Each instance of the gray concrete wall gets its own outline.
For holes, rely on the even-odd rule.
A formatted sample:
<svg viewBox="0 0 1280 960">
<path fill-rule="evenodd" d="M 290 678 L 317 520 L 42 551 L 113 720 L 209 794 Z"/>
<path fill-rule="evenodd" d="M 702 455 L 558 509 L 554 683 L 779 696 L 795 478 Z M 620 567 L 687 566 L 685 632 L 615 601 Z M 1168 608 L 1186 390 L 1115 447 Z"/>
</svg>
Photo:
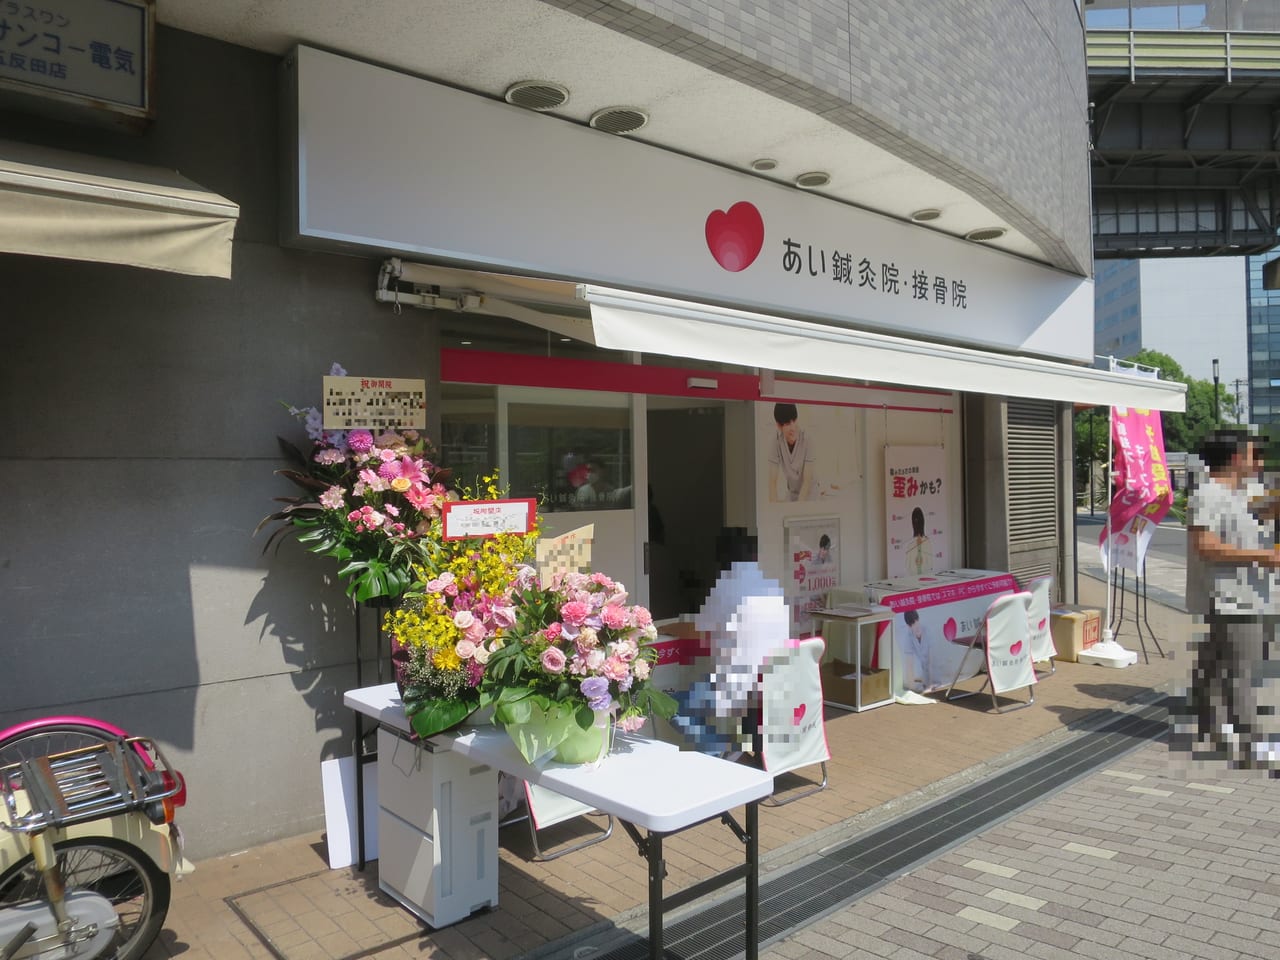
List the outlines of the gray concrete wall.
<svg viewBox="0 0 1280 960">
<path fill-rule="evenodd" d="M 0 406 L 8 412 L 0 457 L 0 630 L 6 657 L 0 689 L 0 726 L 49 713 L 92 714 L 160 739 L 189 780 L 190 802 L 181 819 L 197 858 L 321 826 L 320 761 L 350 752 L 350 714 L 341 706 L 341 692 L 354 684 L 353 620 L 345 594 L 331 582 L 335 564 L 288 543 L 275 557 L 264 557 L 253 527 L 292 486 L 272 473 L 281 465 L 276 433 L 304 443 L 305 433 L 278 403 L 318 404 L 321 378 L 336 359 L 353 372 L 433 379 L 439 363 L 428 314 L 411 310 L 398 317 L 373 301 L 377 263 L 283 250 L 276 243 L 276 59 L 164 28 L 159 30 L 159 119 L 149 133 L 136 137 L 3 116 L 6 137 L 169 167 L 241 204 L 231 281 L 0 254 L 4 346 L 0 353 Z"/>
<path fill-rule="evenodd" d="M 1087 139 L 1087 86 L 1082 23 L 1075 5 L 1061 0 L 965 0 L 798 0 L 794 2 L 733 0 L 545 0 L 557 6 L 664 49 L 819 114 L 971 193 L 1037 243 L 1056 266 L 1086 275 L 1092 271 L 1092 237 Z"/>
</svg>

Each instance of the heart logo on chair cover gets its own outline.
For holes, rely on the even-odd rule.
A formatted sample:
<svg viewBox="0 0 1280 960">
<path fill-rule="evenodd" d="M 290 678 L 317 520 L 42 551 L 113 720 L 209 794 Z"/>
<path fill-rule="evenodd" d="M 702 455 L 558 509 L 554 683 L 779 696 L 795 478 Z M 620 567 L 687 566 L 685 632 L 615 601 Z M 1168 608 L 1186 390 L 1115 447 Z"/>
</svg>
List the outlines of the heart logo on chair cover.
<svg viewBox="0 0 1280 960">
<path fill-rule="evenodd" d="M 943 624 L 943 634 L 945 639 L 950 642 L 955 640 L 957 633 L 957 625 L 954 618 L 950 618 Z"/>
<path fill-rule="evenodd" d="M 1038 630 L 1045 630 L 1047 622 L 1047 618 L 1042 618 L 1039 622 L 1038 626 Z"/>
<path fill-rule="evenodd" d="M 1019 654 L 1023 647 L 1023 641 L 1019 640 L 1010 646 L 1010 654 L 1014 656 Z"/>
<path fill-rule="evenodd" d="M 802 703 L 793 710 L 793 725 L 800 725 L 806 712 L 806 705 Z"/>
</svg>

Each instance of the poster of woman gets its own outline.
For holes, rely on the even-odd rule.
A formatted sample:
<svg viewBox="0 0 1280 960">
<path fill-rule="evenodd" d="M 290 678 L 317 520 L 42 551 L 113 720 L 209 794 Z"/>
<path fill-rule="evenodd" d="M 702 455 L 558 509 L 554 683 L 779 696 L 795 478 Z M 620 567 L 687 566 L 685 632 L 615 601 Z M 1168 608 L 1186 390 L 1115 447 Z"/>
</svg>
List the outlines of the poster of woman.
<svg viewBox="0 0 1280 960">
<path fill-rule="evenodd" d="M 945 449 L 941 447 L 885 447 L 887 577 L 930 575 L 946 567 L 948 554 L 945 484 Z"/>
</svg>

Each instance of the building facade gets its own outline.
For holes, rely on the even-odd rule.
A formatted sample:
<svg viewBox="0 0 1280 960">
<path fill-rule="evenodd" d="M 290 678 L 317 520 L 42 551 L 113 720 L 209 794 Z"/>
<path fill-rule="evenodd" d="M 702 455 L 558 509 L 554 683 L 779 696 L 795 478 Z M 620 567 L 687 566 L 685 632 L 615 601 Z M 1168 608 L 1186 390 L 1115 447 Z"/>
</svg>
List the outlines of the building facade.
<svg viewBox="0 0 1280 960">
<path fill-rule="evenodd" d="M 1248 409 L 1249 373 L 1249 324 L 1246 318 L 1246 267 L 1254 258 L 1224 256 L 1177 259 L 1099 261 L 1095 273 L 1095 354 L 1126 359 L 1146 348 L 1164 353 L 1173 358 L 1190 377 L 1212 380 L 1214 359 L 1218 359 L 1218 375 L 1223 391 L 1240 397 L 1242 416 Z"/>
<path fill-rule="evenodd" d="M 287 541 L 266 553 L 254 527 L 288 489 L 276 438 L 305 439 L 284 405 L 312 406 L 334 361 L 355 374 L 426 381 L 429 433 L 458 472 L 499 466 L 517 488 L 542 496 L 550 533 L 594 522 L 597 563 L 665 613 L 690 612 L 717 571 L 716 538 L 742 530 L 754 538 L 766 574 L 783 581 L 789 532 L 817 517 L 839 520 L 844 583 L 883 577 L 889 549 L 885 445 L 940 450 L 950 537 L 940 564 L 1066 575 L 1071 569 L 1070 401 L 1114 402 L 1131 395 L 1119 380 L 1089 369 L 1092 307 L 1082 24 L 1077 8 L 1051 1 L 941 5 L 922 18 L 914 3 L 799 3 L 783 17 L 747 3 L 493 1 L 365 4 L 356 18 L 341 3 L 167 3 L 160 8 L 153 121 L 132 133 L 50 113 L 39 96 L 4 105 L 7 159 L 31 148 L 170 170 L 239 205 L 228 279 L 123 265 L 115 244 L 57 253 L 10 229 L 0 272 L 7 296 L 0 396 L 16 415 L 0 472 L 11 506 L 0 523 L 0 620 L 12 664 L 0 724 L 53 713 L 93 714 L 160 739 L 189 779 L 188 848 L 198 858 L 321 826 L 320 763 L 353 750 L 343 691 L 376 675 L 375 612 L 352 610 L 329 563 Z M 828 444 L 824 498 L 797 504 L 770 496 L 767 465 L 776 403 L 795 403 Z M 592 457 L 631 495 L 602 509 L 575 510 L 561 476 Z M 573 96 L 562 109 L 537 112 L 503 101 L 515 82 L 550 75 Z M 756 211 L 765 232 L 744 266 L 740 236 L 715 232 L 742 202 Z M 1179 405 L 1176 391 L 1141 387 L 1143 403 Z M 641 113 L 649 122 L 624 139 L 606 128 Z M 48 154 L 49 177 L 71 178 L 77 164 Z"/>
</svg>

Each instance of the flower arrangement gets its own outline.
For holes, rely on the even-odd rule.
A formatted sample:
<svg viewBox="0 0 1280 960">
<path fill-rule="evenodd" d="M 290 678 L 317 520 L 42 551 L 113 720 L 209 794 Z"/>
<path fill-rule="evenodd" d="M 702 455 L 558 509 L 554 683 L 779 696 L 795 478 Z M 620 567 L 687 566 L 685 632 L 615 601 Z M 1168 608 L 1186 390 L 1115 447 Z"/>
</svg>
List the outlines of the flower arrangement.
<svg viewBox="0 0 1280 960">
<path fill-rule="evenodd" d="M 398 607 L 384 616 L 384 629 L 392 638 L 393 659 L 406 713 L 417 735 L 431 736 L 457 724 L 480 705 L 480 686 L 493 650 L 499 647 L 519 620 L 514 597 L 523 564 L 531 557 L 538 534 L 536 528 L 527 534 L 504 534 L 488 538 L 445 540 L 440 536 L 440 521 L 433 520 L 427 535 L 420 539 L 421 560 L 413 565 L 417 581 Z M 502 494 L 495 477 L 482 477 L 483 495 L 463 487 L 461 500 L 500 499 Z"/>
<path fill-rule="evenodd" d="M 675 700 L 648 682 L 657 654 L 651 643 L 657 636 L 650 613 L 640 605 L 628 605 L 626 588 L 602 573 L 568 573 L 557 576 L 550 585 L 542 587 L 533 571 L 526 568 L 518 575 L 515 602 L 516 622 L 510 636 L 496 636 L 490 643 L 481 688 L 481 704 L 494 706 L 494 722 L 508 728 L 526 760 L 532 762 L 575 735 L 596 725 L 599 712 L 615 715 L 618 729 L 636 731 L 650 713 L 670 718 L 676 710 Z"/>
<path fill-rule="evenodd" d="M 347 580 L 347 594 L 362 602 L 382 597 L 394 598 L 403 594 L 414 580 L 412 565 L 423 557 L 420 542 L 440 514 L 443 503 L 458 496 L 448 488 L 449 471 L 436 468 L 426 457 L 430 452 L 425 438 L 413 430 L 388 430 L 375 434 L 369 430 L 325 431 L 319 410 L 284 405 L 291 415 L 304 422 L 312 446 L 305 452 L 283 438 L 278 438 L 281 450 L 293 466 L 276 472 L 294 482 L 303 492 L 299 496 L 275 498 L 286 505 L 260 522 L 259 531 L 270 522 L 280 522 L 263 551 L 280 536 L 292 531 L 307 550 L 339 561 L 338 575 Z M 330 375 L 343 376 L 347 372 L 334 363 Z"/>
</svg>

